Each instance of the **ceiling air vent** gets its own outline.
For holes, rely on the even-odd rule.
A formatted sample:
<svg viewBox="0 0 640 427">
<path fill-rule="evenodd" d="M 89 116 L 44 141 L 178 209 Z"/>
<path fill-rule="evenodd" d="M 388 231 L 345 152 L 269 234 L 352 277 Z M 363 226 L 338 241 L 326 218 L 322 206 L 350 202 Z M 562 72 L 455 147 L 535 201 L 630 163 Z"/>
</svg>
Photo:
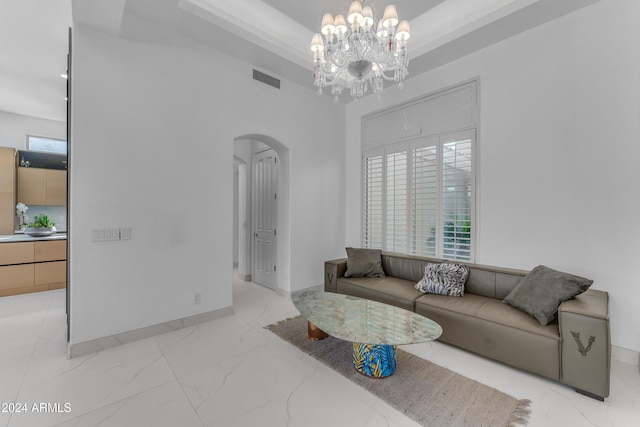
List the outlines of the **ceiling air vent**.
<svg viewBox="0 0 640 427">
<path fill-rule="evenodd" d="M 261 82 L 276 88 L 280 90 L 280 80 L 259 71 L 254 69 L 253 72 L 253 79 Z"/>
</svg>

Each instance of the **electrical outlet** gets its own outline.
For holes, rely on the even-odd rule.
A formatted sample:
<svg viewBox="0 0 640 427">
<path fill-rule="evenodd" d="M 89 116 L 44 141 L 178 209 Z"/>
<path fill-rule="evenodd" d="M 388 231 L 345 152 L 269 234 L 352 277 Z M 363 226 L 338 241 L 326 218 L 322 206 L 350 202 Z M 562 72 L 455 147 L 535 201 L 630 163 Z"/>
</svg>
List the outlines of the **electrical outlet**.
<svg viewBox="0 0 640 427">
<path fill-rule="evenodd" d="M 194 305 L 199 304 L 200 304 L 201 300 L 201 292 L 200 294 L 199 292 L 194 294 L 194 299 L 193 301 Z"/>
</svg>

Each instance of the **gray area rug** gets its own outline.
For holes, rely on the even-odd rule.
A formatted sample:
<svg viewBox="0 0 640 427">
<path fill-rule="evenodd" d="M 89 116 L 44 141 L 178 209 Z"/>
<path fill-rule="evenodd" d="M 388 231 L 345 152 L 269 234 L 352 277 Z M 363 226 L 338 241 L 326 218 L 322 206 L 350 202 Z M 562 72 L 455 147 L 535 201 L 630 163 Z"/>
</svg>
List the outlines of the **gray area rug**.
<svg viewBox="0 0 640 427">
<path fill-rule="evenodd" d="M 306 338 L 307 322 L 301 315 L 266 327 L 279 337 L 332 368 L 417 422 L 424 426 L 470 426 L 475 427 L 488 426 L 516 426 L 528 424 L 530 400 L 520 400 L 399 349 L 396 351 L 397 369 L 393 375 L 384 379 L 372 379 L 359 374 L 352 365 L 352 343 L 329 337 L 320 341 L 314 341 Z"/>
</svg>

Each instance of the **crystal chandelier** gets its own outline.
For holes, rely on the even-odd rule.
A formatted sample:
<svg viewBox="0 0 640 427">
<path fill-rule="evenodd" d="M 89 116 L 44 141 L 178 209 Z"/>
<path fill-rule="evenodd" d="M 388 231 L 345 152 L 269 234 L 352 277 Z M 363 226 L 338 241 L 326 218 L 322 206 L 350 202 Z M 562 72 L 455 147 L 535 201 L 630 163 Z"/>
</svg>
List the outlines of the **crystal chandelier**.
<svg viewBox="0 0 640 427">
<path fill-rule="evenodd" d="M 346 21 L 343 15 L 332 16 L 329 12 L 322 17 L 321 34 L 314 34 L 311 44 L 313 55 L 314 85 L 318 87 L 318 94 L 322 95 L 322 89 L 327 86 L 331 86 L 331 93 L 334 97 L 334 102 L 338 103 L 338 97 L 345 88 L 349 89 L 356 102 L 360 97 L 364 96 L 370 87 L 375 94 L 382 94 L 384 80 L 399 82 L 399 87 L 402 88 L 402 82 L 408 73 L 407 41 L 410 37 L 410 28 L 407 20 L 399 21 L 395 6 L 391 5 L 386 6 L 383 17 L 376 25 L 371 5 L 363 6 L 362 0 L 355 0 L 350 5 Z"/>
</svg>

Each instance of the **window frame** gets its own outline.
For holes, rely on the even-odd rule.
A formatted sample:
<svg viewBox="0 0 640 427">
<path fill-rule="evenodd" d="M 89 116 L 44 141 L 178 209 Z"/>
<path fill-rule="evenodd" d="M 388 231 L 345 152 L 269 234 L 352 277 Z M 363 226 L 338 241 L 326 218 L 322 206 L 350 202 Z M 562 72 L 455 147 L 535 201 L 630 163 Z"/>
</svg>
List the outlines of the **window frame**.
<svg viewBox="0 0 640 427">
<path fill-rule="evenodd" d="M 26 134 L 26 150 L 31 151 L 56 154 L 67 155 L 68 148 L 67 145 L 67 141 L 64 139 L 45 136 Z M 31 140 L 32 138 L 51 141 L 60 144 L 61 150 L 63 146 L 63 151 L 41 150 L 32 148 Z"/>
<path fill-rule="evenodd" d="M 387 171 L 387 156 L 391 153 L 405 150 L 407 154 L 406 170 L 406 241 L 401 253 L 411 255 L 454 260 L 473 263 L 477 258 L 478 236 L 478 183 L 480 174 L 479 167 L 479 132 L 477 91 L 478 81 L 472 80 L 407 102 L 407 103 L 363 116 L 362 121 L 361 172 L 361 243 L 363 247 L 379 248 L 386 252 L 393 252 L 388 244 Z M 454 258 L 449 254 L 445 255 L 445 225 L 443 175 L 444 150 L 445 144 L 454 141 L 463 141 L 465 136 L 470 137 L 470 164 L 471 172 L 469 188 L 471 192 L 467 207 L 462 210 L 468 209 L 470 230 L 469 237 L 468 259 Z M 396 114 L 406 108 L 406 115 L 415 120 L 424 122 L 423 117 L 411 117 L 413 106 L 434 100 L 465 88 L 471 88 L 472 98 L 469 104 L 472 110 L 466 125 L 455 126 L 445 129 L 435 127 L 434 132 L 430 133 L 429 124 L 419 126 L 419 132 L 415 131 L 417 123 L 407 123 L 408 133 L 398 135 L 382 141 L 378 138 L 368 145 L 366 139 L 366 120 L 379 117 L 387 113 Z M 436 140 L 437 165 L 435 191 L 437 201 L 435 209 L 436 215 L 434 231 L 435 237 L 435 255 L 423 255 L 420 250 L 424 253 L 430 249 L 427 243 L 420 246 L 416 244 L 430 232 L 424 232 L 424 222 L 422 233 L 417 232 L 418 228 L 414 222 L 414 187 L 413 178 L 414 156 L 416 148 L 431 146 Z M 366 174 L 367 159 L 376 156 L 382 157 L 382 173 L 381 180 L 383 184 L 381 198 L 381 237 L 380 246 L 372 246 L 371 231 L 379 225 L 368 224 L 366 215 L 370 215 L 366 192 L 368 183 Z M 462 254 L 466 257 L 466 248 L 462 245 Z M 460 250 L 456 242 L 453 251 Z M 459 212 L 456 206 L 453 212 Z"/>
</svg>

